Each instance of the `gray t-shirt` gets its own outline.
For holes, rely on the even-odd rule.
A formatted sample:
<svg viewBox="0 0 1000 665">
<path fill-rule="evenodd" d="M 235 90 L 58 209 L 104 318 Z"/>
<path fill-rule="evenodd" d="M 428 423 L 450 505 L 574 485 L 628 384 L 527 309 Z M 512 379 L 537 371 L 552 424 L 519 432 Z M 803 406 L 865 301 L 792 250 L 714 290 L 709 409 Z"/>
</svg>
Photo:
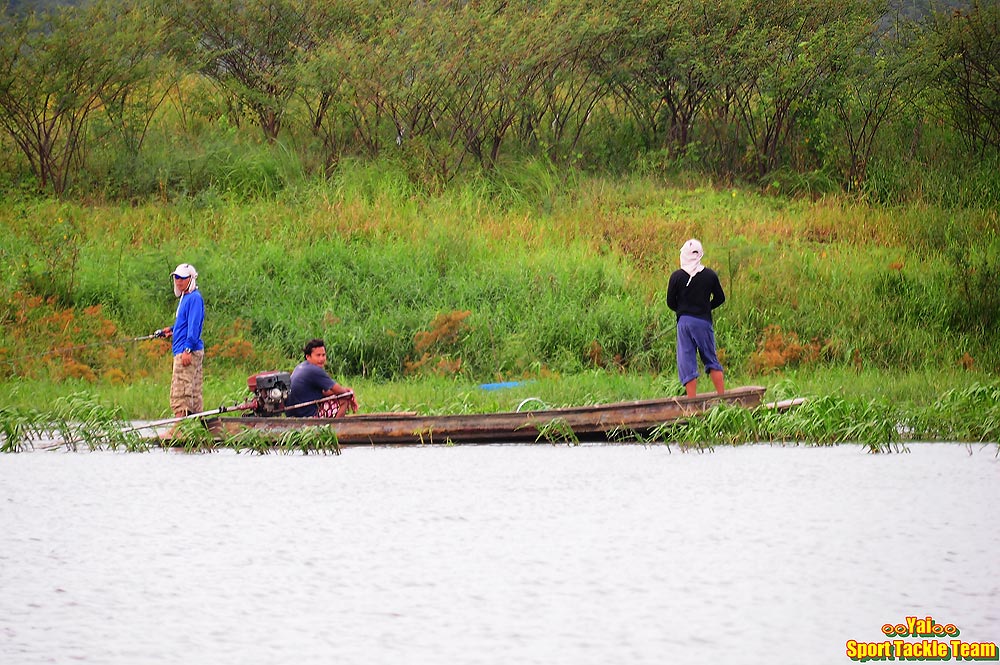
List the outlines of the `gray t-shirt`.
<svg viewBox="0 0 1000 665">
<path fill-rule="evenodd" d="M 286 405 L 294 405 L 321 399 L 325 390 L 329 390 L 335 385 L 335 381 L 322 368 L 307 361 L 303 361 L 293 371 L 291 375 L 291 387 Z M 300 408 L 288 410 L 287 415 L 294 417 L 312 417 L 316 415 L 319 404 L 311 404 Z"/>
</svg>

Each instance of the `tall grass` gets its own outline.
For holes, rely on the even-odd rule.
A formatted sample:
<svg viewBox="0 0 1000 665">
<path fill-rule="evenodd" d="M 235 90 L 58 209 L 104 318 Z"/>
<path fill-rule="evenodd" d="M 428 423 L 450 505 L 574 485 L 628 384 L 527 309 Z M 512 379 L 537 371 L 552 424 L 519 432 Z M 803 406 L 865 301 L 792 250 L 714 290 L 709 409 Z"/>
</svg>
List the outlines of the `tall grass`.
<svg viewBox="0 0 1000 665">
<path fill-rule="evenodd" d="M 716 333 L 728 371 L 756 382 L 802 369 L 884 370 L 961 367 L 994 373 L 1000 365 L 995 338 L 1000 302 L 990 283 L 1000 272 L 1000 243 L 995 209 L 950 210 L 926 204 L 876 209 L 847 198 L 791 199 L 702 182 L 674 186 L 653 176 L 619 179 L 560 170 L 541 162 L 503 166 L 494 178 L 480 177 L 435 193 L 413 184 L 402 165 L 386 163 L 344 162 L 330 181 L 277 190 L 251 200 L 212 195 L 131 206 L 20 199 L 0 206 L 0 254 L 11 269 L 0 275 L 7 296 L 0 303 L 0 377 L 71 383 L 80 380 L 120 394 L 118 383 L 160 386 L 169 371 L 165 356 L 130 348 L 123 357 L 73 355 L 60 365 L 26 366 L 23 357 L 77 344 L 145 334 L 172 322 L 175 306 L 169 273 L 182 260 L 197 265 L 207 306 L 208 377 L 234 376 L 294 365 L 307 338 L 323 337 L 329 346 L 329 370 L 345 380 L 396 381 L 410 375 L 455 377 L 468 383 L 595 371 L 670 376 L 674 373 L 674 317 L 665 307 L 665 286 L 683 240 L 697 235 L 707 247 L 706 264 L 719 272 L 730 300 L 716 315 Z M 72 326 L 53 328 L 67 310 L 77 313 Z M 26 318 L 25 298 L 41 298 Z M 106 319 L 114 332 L 101 334 Z"/>
</svg>

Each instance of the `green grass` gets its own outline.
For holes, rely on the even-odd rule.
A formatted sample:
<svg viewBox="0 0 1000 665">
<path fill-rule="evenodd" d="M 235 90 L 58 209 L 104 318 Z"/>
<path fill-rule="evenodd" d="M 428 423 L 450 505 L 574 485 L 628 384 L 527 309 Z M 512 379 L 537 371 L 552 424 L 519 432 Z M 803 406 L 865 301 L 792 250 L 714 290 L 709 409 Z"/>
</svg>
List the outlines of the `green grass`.
<svg viewBox="0 0 1000 665">
<path fill-rule="evenodd" d="M 706 264 L 719 272 L 729 298 L 715 319 L 729 385 L 766 384 L 772 398 L 833 395 L 927 407 L 947 390 L 988 383 L 1000 369 L 1000 348 L 994 342 L 1000 317 L 1000 249 L 996 211 L 986 208 L 948 209 L 921 203 L 890 208 L 869 206 L 850 198 L 791 199 L 696 180 L 675 184 L 649 176 L 616 178 L 556 170 L 540 162 L 505 166 L 493 177 L 479 176 L 435 193 L 414 185 L 400 165 L 344 162 L 329 182 L 307 182 L 252 198 L 209 194 L 156 203 L 100 205 L 22 197 L 0 203 L 0 259 L 11 268 L 0 276 L 0 405 L 48 410 L 59 397 L 79 393 L 132 419 L 166 417 L 170 353 L 162 342 L 117 343 L 172 323 L 175 305 L 169 273 L 180 261 L 195 263 L 207 305 L 205 409 L 242 402 L 248 374 L 294 367 L 304 341 L 316 335 L 327 340 L 330 373 L 357 390 L 365 410 L 465 413 L 511 409 L 528 396 L 558 406 L 676 394 L 674 320 L 663 299 L 683 239 L 699 235 L 707 248 Z M 516 390 L 491 393 L 477 389 L 480 382 L 530 380 Z M 97 348 L 63 354 L 52 351 L 97 342 Z"/>
<path fill-rule="evenodd" d="M 144 334 L 171 321 L 173 300 L 166 275 L 181 260 L 197 264 L 210 310 L 206 337 L 223 344 L 237 320 L 249 325 L 245 337 L 264 360 L 293 359 L 304 340 L 316 334 L 329 341 L 334 372 L 395 380 L 415 360 L 413 339 L 443 313 L 470 311 L 467 327 L 453 345 L 432 350 L 439 356 L 462 360 L 463 371 L 474 378 L 530 372 L 537 363 L 562 373 L 616 363 L 631 371 L 665 371 L 672 363 L 671 316 L 663 301 L 665 281 L 684 237 L 701 236 L 731 298 L 716 324 L 731 367 L 748 368 L 771 326 L 814 346 L 833 364 L 860 360 L 878 368 L 948 366 L 967 354 L 983 369 L 1000 367 L 1000 354 L 990 341 L 1000 305 L 991 283 L 1000 273 L 1000 250 L 994 214 L 926 209 L 876 210 L 837 199 L 813 202 L 767 197 L 741 190 L 680 189 L 650 180 L 615 181 L 597 177 L 560 192 L 554 210 L 469 187 L 434 196 L 399 189 L 387 175 L 367 187 L 339 183 L 256 202 L 181 203 L 140 207 L 86 207 L 43 200 L 0 209 L 0 220 L 11 232 L 0 243 L 14 270 L 2 277 L 10 293 L 25 290 L 77 308 L 100 304 L 124 334 Z M 43 334 L 6 339 L 0 331 L 0 342 L 11 354 L 49 348 Z"/>
</svg>

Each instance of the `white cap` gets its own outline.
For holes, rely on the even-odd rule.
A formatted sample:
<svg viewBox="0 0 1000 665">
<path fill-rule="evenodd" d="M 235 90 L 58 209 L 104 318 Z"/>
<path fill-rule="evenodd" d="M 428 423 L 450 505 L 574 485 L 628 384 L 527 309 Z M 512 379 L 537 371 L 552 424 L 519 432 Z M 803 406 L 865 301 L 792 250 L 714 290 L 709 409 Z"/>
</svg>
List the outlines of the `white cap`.
<svg viewBox="0 0 1000 665">
<path fill-rule="evenodd" d="M 174 275 L 182 278 L 197 277 L 198 274 L 195 268 L 191 264 L 183 263 L 178 265 L 171 275 Z"/>
</svg>

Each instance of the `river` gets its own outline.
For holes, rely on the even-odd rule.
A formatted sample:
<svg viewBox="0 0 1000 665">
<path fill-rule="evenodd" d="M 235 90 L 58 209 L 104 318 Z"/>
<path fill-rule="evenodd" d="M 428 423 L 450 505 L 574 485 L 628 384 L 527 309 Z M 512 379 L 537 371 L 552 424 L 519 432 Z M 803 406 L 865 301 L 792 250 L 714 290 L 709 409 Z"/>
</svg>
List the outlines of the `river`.
<svg viewBox="0 0 1000 665">
<path fill-rule="evenodd" d="M 200 663 L 279 664 L 457 664 L 850 663 L 845 643 L 885 641 L 881 626 L 914 617 L 957 626 L 964 641 L 1000 643 L 1000 466 L 996 445 L 910 444 L 908 453 L 872 455 L 860 447 L 747 446 L 695 453 L 664 446 L 506 446 L 349 449 L 339 456 L 83 452 L 35 452 L 0 456 L 0 664 L 77 663 L 119 665 Z"/>
</svg>

